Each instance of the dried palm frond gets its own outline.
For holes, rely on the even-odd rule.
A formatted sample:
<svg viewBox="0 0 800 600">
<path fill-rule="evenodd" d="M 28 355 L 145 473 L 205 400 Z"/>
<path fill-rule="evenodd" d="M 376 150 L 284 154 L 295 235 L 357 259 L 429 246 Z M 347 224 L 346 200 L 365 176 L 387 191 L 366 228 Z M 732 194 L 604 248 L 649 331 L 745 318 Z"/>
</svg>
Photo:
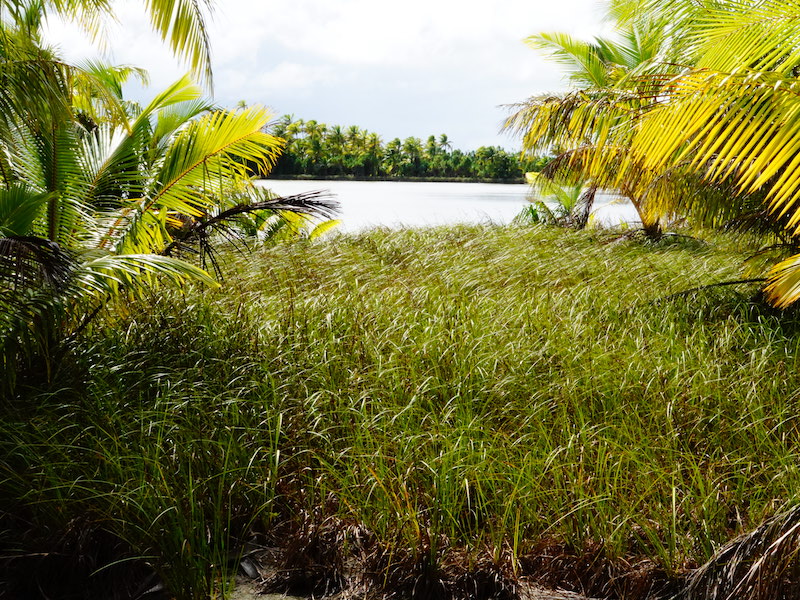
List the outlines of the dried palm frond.
<svg viewBox="0 0 800 600">
<path fill-rule="evenodd" d="M 679 596 L 679 600 L 771 600 L 797 598 L 800 593 L 800 563 L 798 554 L 800 550 L 800 505 L 768 520 L 753 531 L 728 543 L 707 563 L 693 573 L 689 578 L 686 586 Z"/>
</svg>

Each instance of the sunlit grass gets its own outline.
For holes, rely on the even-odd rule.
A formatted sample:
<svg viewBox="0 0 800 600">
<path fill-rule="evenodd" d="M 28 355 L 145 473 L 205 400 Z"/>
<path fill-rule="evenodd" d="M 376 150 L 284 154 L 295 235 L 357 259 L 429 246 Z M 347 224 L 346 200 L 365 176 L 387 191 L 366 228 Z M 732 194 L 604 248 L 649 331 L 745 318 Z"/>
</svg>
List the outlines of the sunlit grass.
<svg viewBox="0 0 800 600">
<path fill-rule="evenodd" d="M 649 558 L 670 574 L 706 560 L 722 543 L 796 500 L 800 484 L 798 433 L 798 319 L 751 303 L 753 288 L 719 288 L 671 297 L 685 289 L 737 277 L 743 252 L 721 236 L 702 242 L 675 238 L 656 244 L 543 228 L 455 227 L 422 231 L 378 231 L 319 242 L 277 246 L 243 256 L 231 255 L 232 265 L 224 289 L 154 294 L 150 301 L 119 307 L 111 329 L 98 329 L 77 348 L 63 389 L 18 403 L 3 423 L 2 498 L 38 526 L 65 528 L 81 515 L 128 543 L 128 556 L 147 555 L 176 596 L 197 599 L 225 586 L 239 547 L 251 532 L 290 531 L 292 522 L 333 518 L 370 531 L 380 547 L 421 564 L 435 564 L 457 547 L 473 558 L 486 553 L 522 573 L 525 555 L 551 540 L 575 551 L 599 543 L 608 559 Z M 76 388 L 74 373 L 85 368 L 86 380 Z"/>
</svg>

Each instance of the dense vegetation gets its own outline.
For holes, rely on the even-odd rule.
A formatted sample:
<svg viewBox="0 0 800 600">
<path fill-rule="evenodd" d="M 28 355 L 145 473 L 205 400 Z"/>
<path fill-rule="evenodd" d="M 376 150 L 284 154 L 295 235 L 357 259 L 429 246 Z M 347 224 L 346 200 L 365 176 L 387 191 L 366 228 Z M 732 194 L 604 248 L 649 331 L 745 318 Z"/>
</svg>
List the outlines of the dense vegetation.
<svg viewBox="0 0 800 600">
<path fill-rule="evenodd" d="M 521 180 L 526 171 L 539 171 L 547 162 L 546 158 L 521 159 L 518 153 L 512 153 L 498 147 L 483 147 L 467 152 L 453 148 L 447 135 L 431 136 L 423 143 L 419 138 L 409 137 L 401 141 L 398 137 L 385 144 L 378 135 L 354 126 L 344 128 L 337 125 L 331 126 L 315 121 L 292 120 L 291 116 L 285 115 L 276 122 L 271 130 L 273 134 L 286 140 L 286 145 L 272 172 L 272 176 L 305 175 L 320 177 L 352 176 L 356 177 L 450 179 Z"/>
<path fill-rule="evenodd" d="M 229 256 L 226 289 L 165 293 L 121 306 L 77 345 L 51 387 L 37 381 L 4 414 L 0 456 L 6 544 L 27 550 L 15 563 L 31 567 L 15 585 L 54 590 L 56 573 L 99 570 L 94 579 L 128 585 L 152 565 L 178 598 L 203 598 L 236 567 L 228 562 L 248 541 L 279 548 L 274 589 L 367 589 L 408 594 L 457 592 L 463 581 L 493 578 L 496 593 L 524 576 L 613 598 L 647 589 L 707 560 L 720 545 L 798 498 L 799 427 L 796 390 L 800 384 L 797 318 L 765 308 L 748 288 L 719 288 L 671 297 L 674 292 L 731 277 L 742 253 L 728 238 L 713 236 L 707 242 L 672 237 L 652 246 L 603 234 L 540 228 L 464 227 L 417 231 L 384 231 L 265 249 L 248 256 Z M 72 559 L 36 553 L 54 547 Z"/>
<path fill-rule="evenodd" d="M 795 594 L 798 584 L 798 318 L 791 306 L 800 296 L 799 10 L 795 1 L 721 2 L 714 0 L 615 0 L 609 4 L 620 35 L 587 43 L 559 34 L 539 34 L 530 42 L 567 66 L 574 88 L 564 94 L 534 97 L 517 105 L 507 122 L 530 156 L 557 154 L 532 181 L 549 197 L 520 219 L 566 226 L 381 231 L 313 242 L 301 234 L 306 214 L 329 216 L 334 205 L 320 197 L 277 198 L 255 187 L 251 177 L 267 175 L 287 145 L 285 168 L 321 175 L 449 176 L 460 171 L 493 178 L 537 167 L 491 148 L 469 155 L 450 149 L 446 137 L 381 143 L 375 135 L 284 118 L 272 133 L 264 129 L 273 117 L 260 106 L 230 112 L 212 105 L 191 81 L 182 78 L 141 108 L 122 99 L 122 83 L 137 70 L 98 64 L 69 65 L 41 43 L 40 26 L 50 10 L 76 17 L 91 31 L 110 10 L 105 0 L 0 1 L 0 368 L 0 532 L 0 595 L 20 598 L 89 597 L 140 598 L 163 587 L 165 597 L 201 599 L 225 590 L 244 551 L 267 548 L 273 588 L 394 594 L 398 596 L 514 598 L 528 579 L 610 597 L 641 597 L 683 589 L 685 597 L 774 598 Z M 147 0 L 154 26 L 201 78 L 210 79 L 203 2 Z M 610 189 L 630 199 L 641 217 L 643 235 L 584 231 L 595 191 Z M 265 245 L 253 255 L 214 251 L 225 239 L 257 246 L 283 230 L 297 245 Z M 740 277 L 740 263 L 765 288 L 703 286 Z M 683 578 L 729 540 L 769 519 L 690 577 Z M 202 267 L 211 263 L 228 278 L 224 288 Z M 677 223 L 692 225 L 679 236 L 664 232 Z"/>
<path fill-rule="evenodd" d="M 688 219 L 707 226 L 731 228 L 762 239 L 762 263 L 753 269 L 767 277 L 766 294 L 777 306 L 787 306 L 800 298 L 800 179 L 797 175 L 799 126 L 797 118 L 800 30 L 796 25 L 799 7 L 791 0 L 768 0 L 753 3 L 677 0 L 615 0 L 609 3 L 609 15 L 619 24 L 615 39 L 578 40 L 559 32 L 534 35 L 528 41 L 564 66 L 574 87 L 563 94 L 534 96 L 516 106 L 505 127 L 520 134 L 527 152 L 556 149 L 558 155 L 543 173 L 555 181 L 595 189 L 612 189 L 630 200 L 638 211 L 646 234 L 655 239 L 671 219 Z"/>
<path fill-rule="evenodd" d="M 80 332 L 113 296 L 148 289 L 158 278 L 180 282 L 190 279 L 218 285 L 193 257 L 213 258 L 213 243 L 218 229 L 230 236 L 238 228 L 251 233 L 275 233 L 295 215 L 330 215 L 334 204 L 313 194 L 279 199 L 253 184 L 252 176 L 268 172 L 284 142 L 262 130 L 273 116 L 265 107 L 254 106 L 241 111 L 225 111 L 203 97 L 202 90 L 187 77 L 177 80 L 143 108 L 122 99 L 122 85 L 133 70 L 96 63 L 83 67 L 67 65 L 41 44 L 42 4 L 35 3 L 0 24 L 2 54 L 11 58 L 4 65 L 0 102 L 0 219 L 0 391 L 13 391 L 15 372 L 30 361 L 54 362 L 62 342 Z M 31 76 L 31 64 L 41 65 Z"/>
</svg>

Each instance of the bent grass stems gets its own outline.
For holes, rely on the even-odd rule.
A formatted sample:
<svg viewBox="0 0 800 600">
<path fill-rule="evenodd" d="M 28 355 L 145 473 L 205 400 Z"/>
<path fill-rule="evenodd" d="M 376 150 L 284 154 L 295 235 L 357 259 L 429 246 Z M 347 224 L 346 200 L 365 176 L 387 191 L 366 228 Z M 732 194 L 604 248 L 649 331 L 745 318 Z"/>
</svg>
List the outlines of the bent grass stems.
<svg viewBox="0 0 800 600">
<path fill-rule="evenodd" d="M 226 290 L 166 294 L 126 306 L 123 317 L 102 316 L 116 327 L 92 330 L 75 350 L 72 367 L 81 386 L 47 396 L 49 390 L 31 390 L 25 410 L 10 411 L 4 422 L 2 498 L 37 522 L 67 528 L 75 515 L 88 513 L 128 545 L 127 554 L 109 560 L 145 555 L 177 598 L 225 592 L 238 547 L 252 535 L 265 545 L 289 544 L 293 530 L 311 565 L 321 557 L 364 561 L 379 582 L 402 584 L 401 570 L 454 586 L 453 566 L 496 564 L 500 571 L 528 575 L 547 544 L 575 557 L 597 549 L 610 564 L 648 563 L 673 577 L 707 560 L 722 544 L 797 500 L 800 363 L 797 317 L 765 310 L 733 288 L 706 290 L 656 303 L 655 298 L 735 277 L 740 251 L 719 235 L 706 244 L 643 244 L 630 240 L 601 245 L 599 232 L 566 232 L 542 228 L 454 227 L 419 231 L 382 231 L 262 249 L 247 257 L 233 255 Z M 324 571 L 342 586 L 342 570 Z M 343 530 L 326 538 L 325 526 Z"/>
</svg>

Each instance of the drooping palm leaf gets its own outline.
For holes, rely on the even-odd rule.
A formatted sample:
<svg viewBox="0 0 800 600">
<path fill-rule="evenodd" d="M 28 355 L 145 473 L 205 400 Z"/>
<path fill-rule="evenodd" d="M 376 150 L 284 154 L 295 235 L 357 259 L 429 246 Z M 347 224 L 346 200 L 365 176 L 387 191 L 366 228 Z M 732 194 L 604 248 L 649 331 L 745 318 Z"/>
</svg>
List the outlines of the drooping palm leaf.
<svg viewBox="0 0 800 600">
<path fill-rule="evenodd" d="M 0 291 L 4 297 L 16 296 L 31 289 L 49 288 L 54 291 L 63 289 L 68 283 L 76 264 L 74 257 L 55 243 L 49 240 L 33 236 L 0 236 Z"/>
<path fill-rule="evenodd" d="M 211 85 L 212 80 L 210 46 L 205 16 L 211 11 L 212 3 L 208 0 L 146 0 L 146 5 L 154 28 L 175 53 L 186 58 L 193 72 L 202 77 Z"/>
<path fill-rule="evenodd" d="M 674 82 L 669 100 L 645 117 L 633 142 L 632 159 L 641 160 L 646 167 L 658 171 L 681 162 L 710 181 L 722 181 L 730 177 L 734 178 L 739 189 L 746 194 L 764 191 L 769 206 L 776 215 L 789 214 L 788 226 L 796 230 L 800 225 L 800 173 L 796 169 L 800 162 L 800 82 L 781 78 L 770 73 L 749 73 L 745 75 L 725 75 L 700 71 L 684 75 Z"/>
<path fill-rule="evenodd" d="M 175 54 L 185 59 L 194 74 L 203 79 L 210 85 L 212 80 L 209 39 L 206 21 L 212 10 L 212 2 L 208 0 L 145 0 L 144 4 L 154 30 Z M 108 0 L 45 0 L 37 3 L 37 9 L 41 14 L 56 13 L 81 25 L 91 35 L 96 38 L 102 37 L 105 31 L 107 22 L 114 20 L 114 5 Z M 22 22 L 26 19 L 25 10 L 31 4 L 17 0 L 0 0 L 0 8 L 18 22 Z"/>
</svg>

